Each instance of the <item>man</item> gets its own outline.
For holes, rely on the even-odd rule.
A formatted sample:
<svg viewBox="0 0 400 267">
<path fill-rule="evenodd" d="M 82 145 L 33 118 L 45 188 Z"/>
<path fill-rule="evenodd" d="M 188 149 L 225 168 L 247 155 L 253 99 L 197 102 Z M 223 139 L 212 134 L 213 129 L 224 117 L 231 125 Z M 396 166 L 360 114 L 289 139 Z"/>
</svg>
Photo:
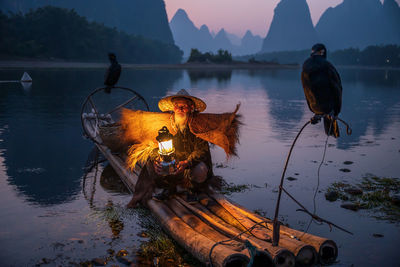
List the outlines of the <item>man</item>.
<svg viewBox="0 0 400 267">
<path fill-rule="evenodd" d="M 327 54 L 326 47 L 322 44 L 316 44 L 312 47 L 311 56 L 304 62 L 301 77 L 301 78 L 307 103 L 310 109 L 316 115 L 310 120 L 314 124 L 318 123 L 322 116 L 324 117 L 324 127 L 327 135 L 332 135 L 335 137 L 339 137 L 339 128 L 336 119 L 341 110 L 342 98 L 342 86 L 340 76 L 334 66 L 330 62 L 326 60 Z"/>
<path fill-rule="evenodd" d="M 104 85 L 106 85 L 106 90 L 105 88 L 106 93 L 110 93 L 111 91 L 111 87 L 116 86 L 114 85 L 118 82 L 121 72 L 121 65 L 117 62 L 116 55 L 113 53 L 109 53 L 108 56 L 111 64 L 107 70 L 105 74 Z"/>
<path fill-rule="evenodd" d="M 139 177 L 135 190 L 135 194 L 127 207 L 134 207 L 141 198 L 147 198 L 139 192 L 149 191 L 143 188 L 151 188 L 148 184 L 151 179 L 154 187 L 152 189 L 153 192 L 152 197 L 156 200 L 163 200 L 174 194 L 179 189 L 184 190 L 186 194 L 186 201 L 193 202 L 197 200 L 195 193 L 199 190 L 206 188 L 206 183 L 207 179 L 213 176 L 211 156 L 208 142 L 198 137 L 191 132 L 189 125 L 194 115 L 205 110 L 206 104 L 200 99 L 190 95 L 186 90 L 182 89 L 176 95 L 165 97 L 159 101 L 159 107 L 162 112 L 173 112 L 170 117 L 170 125 L 171 131 L 176 133 L 173 138 L 173 143 L 175 150 L 176 168 L 170 175 L 162 176 L 162 168 L 156 151 L 154 151 L 150 160 L 146 163 L 145 168 Z"/>
</svg>

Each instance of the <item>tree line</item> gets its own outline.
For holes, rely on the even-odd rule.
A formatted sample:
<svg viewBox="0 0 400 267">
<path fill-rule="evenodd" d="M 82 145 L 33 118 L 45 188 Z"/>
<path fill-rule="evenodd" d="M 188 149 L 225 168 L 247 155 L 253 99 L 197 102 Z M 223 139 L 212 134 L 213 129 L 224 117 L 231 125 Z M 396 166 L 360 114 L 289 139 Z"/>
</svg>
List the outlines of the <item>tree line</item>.
<svg viewBox="0 0 400 267">
<path fill-rule="evenodd" d="M 182 58 L 183 52 L 175 45 L 145 38 L 141 36 L 128 34 L 95 22 L 90 22 L 84 17 L 80 16 L 73 10 L 49 6 L 32 10 L 24 14 L 19 13 L 6 15 L 0 11 L 0 58 L 20 57 L 29 58 L 52 58 L 68 60 L 91 61 L 104 61 L 108 52 L 115 52 L 120 62 L 133 63 L 179 63 Z"/>
<path fill-rule="evenodd" d="M 400 67 L 400 46 L 396 45 L 376 45 L 372 46 L 369 46 L 362 50 L 355 48 L 342 49 L 330 52 L 328 47 L 328 60 L 335 64 L 340 65 L 369 66 L 378 66 L 382 67 L 386 66 L 391 67 Z M 254 60 L 261 61 L 274 62 L 282 64 L 301 64 L 310 56 L 310 50 L 303 50 L 299 51 L 287 51 L 258 54 L 251 56 L 238 57 L 237 60 L 254 61 Z"/>
<path fill-rule="evenodd" d="M 232 55 L 228 50 L 224 50 L 220 49 L 216 54 L 209 52 L 202 53 L 197 49 L 191 49 L 191 52 L 189 58 L 186 62 L 192 62 L 192 63 L 196 62 L 201 63 L 231 63 L 232 61 Z"/>
</svg>

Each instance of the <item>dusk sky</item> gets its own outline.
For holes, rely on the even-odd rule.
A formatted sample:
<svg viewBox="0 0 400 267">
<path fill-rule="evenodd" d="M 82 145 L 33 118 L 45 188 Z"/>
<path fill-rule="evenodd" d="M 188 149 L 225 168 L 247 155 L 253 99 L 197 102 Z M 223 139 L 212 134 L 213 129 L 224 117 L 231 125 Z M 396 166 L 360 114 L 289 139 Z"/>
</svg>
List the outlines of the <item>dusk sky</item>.
<svg viewBox="0 0 400 267">
<path fill-rule="evenodd" d="M 164 0 L 169 20 L 171 20 L 177 9 L 181 8 L 185 10 L 190 18 L 198 28 L 205 23 L 211 31 L 217 32 L 222 28 L 241 37 L 249 29 L 254 33 L 265 37 L 266 34 L 273 17 L 273 13 L 274 9 L 281 0 Z M 307 0 L 314 25 L 316 24 L 324 11 L 329 7 L 333 7 L 343 2 L 343 0 Z M 396 1 L 400 4 L 400 0 Z"/>
</svg>

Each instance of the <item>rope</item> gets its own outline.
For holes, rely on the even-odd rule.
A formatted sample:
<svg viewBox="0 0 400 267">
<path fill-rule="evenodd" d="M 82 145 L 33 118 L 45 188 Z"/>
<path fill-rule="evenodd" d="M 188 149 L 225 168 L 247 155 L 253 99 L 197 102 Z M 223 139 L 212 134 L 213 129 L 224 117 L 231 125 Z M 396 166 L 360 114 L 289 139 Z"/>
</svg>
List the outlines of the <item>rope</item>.
<svg viewBox="0 0 400 267">
<path fill-rule="evenodd" d="M 317 186 L 314 193 L 313 200 L 313 214 L 316 214 L 316 201 L 315 201 L 317 193 L 319 189 L 320 181 L 320 171 L 321 167 L 324 162 L 327 149 L 327 147 L 329 136 L 330 135 L 328 134 L 325 141 L 324 150 L 322 158 L 320 163 L 318 167 L 317 174 Z M 307 233 L 311 224 L 314 220 L 314 219 L 312 216 L 311 218 L 306 229 L 303 234 L 299 238 L 301 239 L 304 235 L 306 233 Z M 331 122 L 329 128 L 328 133 L 332 132 L 331 131 L 334 120 L 331 120 Z M 317 222 L 320 224 L 322 224 L 322 222 Z"/>
<path fill-rule="evenodd" d="M 300 130 L 296 136 L 290 148 L 283 171 L 281 178 L 277 203 L 275 211 L 275 214 L 273 222 L 273 236 L 272 245 L 277 246 L 279 242 L 279 231 L 280 223 L 278 220 L 279 211 L 281 195 L 282 195 L 282 191 L 284 192 L 303 209 L 301 210 L 297 210 L 305 212 L 310 215 L 312 219 L 309 224 L 306 231 L 307 231 L 312 221 L 315 220 L 321 223 L 326 222 L 330 227 L 333 226 L 339 229 L 348 233 L 352 234 L 352 233 L 326 220 L 321 218 L 315 214 L 316 209 L 315 202 L 315 197 L 318 190 L 319 184 L 319 178 L 320 168 L 325 158 L 327 144 L 329 135 L 325 142 L 325 146 L 322 160 L 318 168 L 318 181 L 317 188 L 314 194 L 314 212 L 310 213 L 305 207 L 286 191 L 283 187 L 283 183 L 288 164 L 291 155 L 296 142 L 301 134 L 305 127 L 311 123 L 312 118 L 311 120 L 306 122 Z M 348 123 L 338 117 L 336 119 L 346 125 L 346 133 L 351 136 L 352 130 Z M 333 121 L 332 119 L 328 133 L 330 133 Z"/>
<path fill-rule="evenodd" d="M 214 266 L 212 262 L 212 253 L 215 247 L 219 245 L 227 243 L 237 239 L 242 235 L 248 232 L 253 236 L 257 238 L 257 237 L 252 234 L 251 232 L 256 226 L 261 225 L 264 223 L 266 224 L 270 220 L 266 220 L 254 224 L 253 226 L 241 232 L 235 236 L 229 239 L 217 242 L 211 247 L 209 254 L 209 259 L 210 267 L 212 267 Z M 249 247 L 247 243 L 248 241 L 251 246 L 251 244 L 247 239 L 245 243 L 246 248 L 250 248 L 250 245 Z M 252 261 L 254 256 L 251 256 L 250 262 Z M 258 239 L 263 240 L 269 242 L 266 240 L 262 239 L 258 238 Z"/>
</svg>

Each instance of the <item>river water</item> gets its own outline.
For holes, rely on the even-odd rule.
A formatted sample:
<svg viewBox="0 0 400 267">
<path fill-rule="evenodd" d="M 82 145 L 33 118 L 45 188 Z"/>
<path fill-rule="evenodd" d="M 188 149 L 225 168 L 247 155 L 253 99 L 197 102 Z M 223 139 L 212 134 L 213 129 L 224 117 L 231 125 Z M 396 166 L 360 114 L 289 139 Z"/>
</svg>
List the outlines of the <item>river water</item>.
<svg viewBox="0 0 400 267">
<path fill-rule="evenodd" d="M 106 182 L 116 176 L 105 162 L 85 177 L 84 168 L 93 148 L 92 142 L 82 137 L 80 110 L 85 97 L 95 88 L 101 86 L 104 70 L 96 69 L 30 69 L 24 70 L 0 70 L 0 80 L 18 80 L 24 71 L 29 71 L 34 84 L 25 87 L 18 83 L 0 83 L 0 260 L 2 266 L 30 266 L 47 263 L 51 266 L 68 266 L 84 261 L 108 256 L 107 249 L 126 249 L 133 261 L 135 252 L 146 239 L 140 232 L 146 230 L 146 224 L 154 222 L 145 210 L 126 210 L 124 206 L 130 199 L 130 195 L 115 188 L 115 182 Z M 379 220 L 379 213 L 373 210 L 352 211 L 341 208 L 341 201 L 329 202 L 324 197 L 327 187 L 334 182 L 360 183 L 363 176 L 400 177 L 400 71 L 339 69 L 343 83 L 343 103 L 340 117 L 351 125 L 353 133 L 347 136 L 341 124 L 341 138 L 328 138 L 325 160 L 318 178 L 317 169 L 322 159 L 326 139 L 322 124 L 308 126 L 301 135 L 292 155 L 286 176 L 295 177 L 293 181 L 285 180 L 284 187 L 309 209 L 313 209 L 314 193 L 320 180 L 315 199 L 317 214 L 354 233 L 350 235 L 335 228 L 331 231 L 327 225 L 311 224 L 307 232 L 333 239 L 339 246 L 339 258 L 335 266 L 399 266 L 400 221 Z M 233 200 L 252 210 L 259 210 L 269 217 L 273 216 L 281 173 L 291 143 L 299 130 L 312 115 L 305 101 L 300 80 L 300 70 L 236 70 L 232 71 L 136 70 L 124 69 L 119 84 L 136 90 L 146 99 L 152 111 L 157 111 L 157 103 L 160 98 L 184 88 L 194 95 L 202 98 L 208 105 L 206 112 L 216 113 L 233 111 L 237 103 L 241 103 L 240 112 L 244 123 L 240 134 L 239 157 L 226 161 L 223 151 L 217 147 L 212 148 L 214 172 L 224 177 L 227 182 L 238 185 L 248 185 L 247 189 L 228 196 Z M 309 223 L 309 216 L 295 210 L 299 207 L 285 195 L 281 201 L 280 219 L 295 229 L 305 230 Z M 109 261 L 109 266 L 123 263 Z"/>
</svg>

